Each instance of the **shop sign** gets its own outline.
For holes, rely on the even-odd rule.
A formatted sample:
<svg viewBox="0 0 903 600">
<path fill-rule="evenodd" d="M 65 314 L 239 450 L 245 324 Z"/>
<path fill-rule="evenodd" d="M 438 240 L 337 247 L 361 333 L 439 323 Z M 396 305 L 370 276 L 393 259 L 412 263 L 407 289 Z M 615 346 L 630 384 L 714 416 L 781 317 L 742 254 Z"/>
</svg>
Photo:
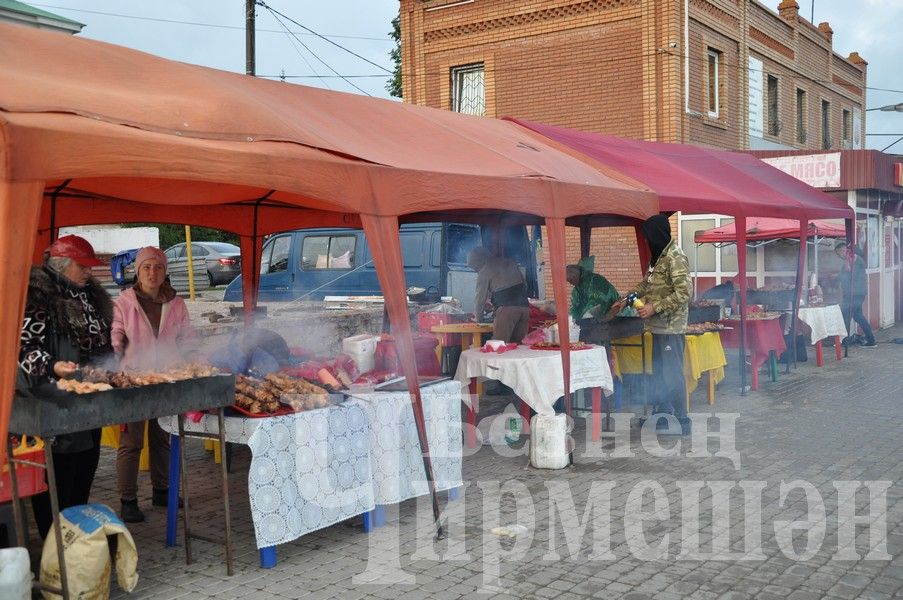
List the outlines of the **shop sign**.
<svg viewBox="0 0 903 600">
<path fill-rule="evenodd" d="M 816 188 L 839 188 L 841 184 L 840 171 L 840 163 L 841 153 L 787 156 L 770 158 L 762 158 L 763 161 Z"/>
<path fill-rule="evenodd" d="M 893 182 L 895 186 L 903 187 L 903 163 L 894 163 L 894 175 Z"/>
</svg>

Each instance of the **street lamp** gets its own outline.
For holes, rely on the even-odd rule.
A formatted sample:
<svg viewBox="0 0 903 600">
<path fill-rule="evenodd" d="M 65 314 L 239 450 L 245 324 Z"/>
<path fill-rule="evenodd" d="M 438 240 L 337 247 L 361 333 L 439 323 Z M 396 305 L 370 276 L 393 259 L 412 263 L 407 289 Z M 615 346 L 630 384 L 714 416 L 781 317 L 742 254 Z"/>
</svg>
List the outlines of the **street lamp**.
<svg viewBox="0 0 903 600">
<path fill-rule="evenodd" d="M 885 106 L 866 109 L 866 111 L 876 111 L 874 110 L 889 112 L 903 112 L 903 103 L 896 104 L 888 105 Z"/>
</svg>

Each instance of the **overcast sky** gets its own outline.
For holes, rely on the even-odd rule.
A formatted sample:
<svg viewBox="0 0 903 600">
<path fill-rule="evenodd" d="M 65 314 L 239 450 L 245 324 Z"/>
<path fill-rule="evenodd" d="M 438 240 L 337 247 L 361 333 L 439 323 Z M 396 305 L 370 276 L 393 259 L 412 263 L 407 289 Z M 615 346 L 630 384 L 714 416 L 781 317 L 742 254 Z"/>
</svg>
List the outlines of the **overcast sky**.
<svg viewBox="0 0 903 600">
<path fill-rule="evenodd" d="M 281 16 L 259 7 L 257 13 L 257 75 L 277 77 L 284 73 L 292 82 L 385 97 L 386 70 L 393 69 L 387 53 L 393 48 L 388 34 L 398 9 L 398 0 L 341 0 L 317 1 L 265 0 Z M 86 24 L 81 36 L 126 46 L 175 60 L 239 72 L 245 72 L 244 0 L 53 0 L 28 3 Z M 828 21 L 834 30 L 834 50 L 843 57 L 856 50 L 869 62 L 868 87 L 892 90 L 868 89 L 868 108 L 903 102 L 903 37 L 899 29 L 903 23 L 903 0 L 814 0 L 815 22 Z M 868 112 L 867 132 L 903 135 L 903 113 Z M 867 136 L 868 147 L 881 149 L 894 141 L 897 137 Z M 363 57 L 359 58 L 309 33 L 300 24 Z M 813 0 L 798 0 L 803 16 L 810 18 Z M 775 9 L 780 0 L 762 0 L 767 7 Z M 903 154 L 903 141 L 890 150 Z M 347 77 L 347 81 L 336 77 L 336 73 Z"/>
</svg>

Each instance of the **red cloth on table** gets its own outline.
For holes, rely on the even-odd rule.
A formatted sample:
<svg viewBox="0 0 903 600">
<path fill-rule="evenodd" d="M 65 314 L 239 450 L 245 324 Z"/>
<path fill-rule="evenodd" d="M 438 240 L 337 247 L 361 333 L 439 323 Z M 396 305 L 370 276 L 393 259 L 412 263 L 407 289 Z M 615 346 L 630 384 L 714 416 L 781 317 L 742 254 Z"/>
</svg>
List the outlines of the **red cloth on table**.
<svg viewBox="0 0 903 600">
<path fill-rule="evenodd" d="M 780 355 L 786 348 L 783 332 L 779 318 L 773 319 L 755 319 L 746 321 L 746 348 L 759 354 L 767 356 L 770 350 L 774 350 Z M 739 348 L 740 342 L 740 320 L 722 320 L 723 325 L 734 329 L 726 329 L 720 332 L 722 345 L 726 348 Z"/>
</svg>

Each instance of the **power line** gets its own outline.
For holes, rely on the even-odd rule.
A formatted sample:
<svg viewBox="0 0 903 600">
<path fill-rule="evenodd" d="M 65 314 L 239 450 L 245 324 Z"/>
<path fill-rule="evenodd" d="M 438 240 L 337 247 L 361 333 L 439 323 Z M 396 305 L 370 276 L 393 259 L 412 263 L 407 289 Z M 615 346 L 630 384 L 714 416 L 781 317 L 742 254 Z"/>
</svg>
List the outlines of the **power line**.
<svg viewBox="0 0 903 600">
<path fill-rule="evenodd" d="M 314 77 L 321 78 L 330 76 L 320 76 L 315 69 L 296 45 L 296 42 L 306 49 L 310 52 L 308 48 L 295 37 L 293 33 L 286 28 L 287 38 L 289 42 L 305 63 L 314 73 Z M 284 82 L 287 77 L 283 71 L 279 78 Z M 326 81 L 322 81 L 328 89 L 332 89 Z M 277 18 L 278 23 L 285 28 L 285 25 Z"/>
<path fill-rule="evenodd" d="M 93 14 L 128 19 L 156 22 L 182 25 L 203 27 L 220 29 L 241 30 L 243 31 L 246 27 L 190 21 L 139 16 L 84 9 L 73 8 L 61 6 L 36 3 L 30 3 L 31 5 L 40 7 L 71 11 L 72 12 Z M 330 34 L 324 34 L 324 38 L 348 39 L 352 39 L 372 41 L 393 42 L 389 37 L 381 38 L 365 36 L 361 36 Z M 280 30 L 264 29 L 257 29 L 258 32 L 269 33 L 283 34 L 284 32 Z M 315 35 L 305 31 L 303 32 L 293 32 L 305 35 Z"/>
<path fill-rule="evenodd" d="M 289 31 L 288 27 L 284 24 L 275 11 L 261 2 L 256 3 L 267 9 L 280 25 L 284 27 L 289 34 L 293 38 L 313 56 L 331 71 L 342 79 L 351 86 L 359 91 L 363 94 L 369 96 L 373 96 L 340 74 L 303 43 L 295 34 Z"/>
<path fill-rule="evenodd" d="M 257 5 L 268 10 L 274 15 L 278 15 L 316 36 L 346 52 L 374 66 L 391 74 L 392 71 L 364 57 L 320 34 L 282 13 L 274 9 L 261 0 L 255 0 Z"/>
</svg>

